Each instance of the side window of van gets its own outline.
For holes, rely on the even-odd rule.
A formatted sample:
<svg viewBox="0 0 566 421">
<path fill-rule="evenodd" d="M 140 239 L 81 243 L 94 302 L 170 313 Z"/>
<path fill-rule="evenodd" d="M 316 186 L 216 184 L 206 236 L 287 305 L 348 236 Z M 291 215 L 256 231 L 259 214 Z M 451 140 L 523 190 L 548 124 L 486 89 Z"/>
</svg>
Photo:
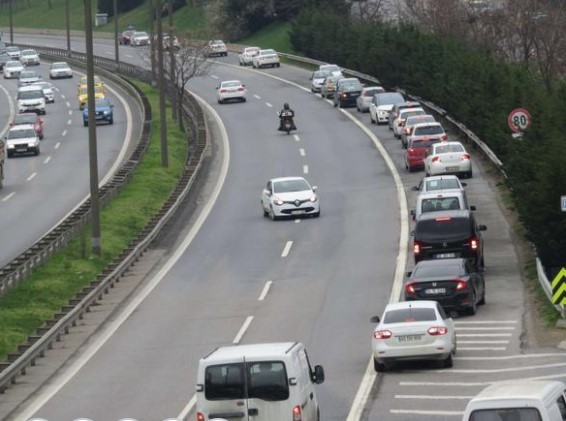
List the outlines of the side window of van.
<svg viewBox="0 0 566 421">
<path fill-rule="evenodd" d="M 557 405 L 559 409 L 562 419 L 562 420 L 566 421 L 566 401 L 563 394 L 563 396 L 560 396 L 557 401 Z"/>
<path fill-rule="evenodd" d="M 234 364 L 229 364 L 215 365 L 207 367 L 205 371 L 205 396 L 207 400 L 221 400 L 242 399 L 245 397 L 244 376 L 244 367 L 242 363 L 236 363 Z"/>
</svg>

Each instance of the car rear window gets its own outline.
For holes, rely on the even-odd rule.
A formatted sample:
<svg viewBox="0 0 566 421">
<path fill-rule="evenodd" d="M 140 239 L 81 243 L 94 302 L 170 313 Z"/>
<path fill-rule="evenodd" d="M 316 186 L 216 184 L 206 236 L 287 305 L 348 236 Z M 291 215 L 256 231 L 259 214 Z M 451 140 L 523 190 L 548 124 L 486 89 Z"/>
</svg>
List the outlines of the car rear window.
<svg viewBox="0 0 566 421">
<path fill-rule="evenodd" d="M 352 83 L 348 83 L 341 87 L 342 92 L 343 91 L 350 92 L 361 91 L 363 88 L 361 84 Z"/>
<path fill-rule="evenodd" d="M 387 311 L 383 319 L 383 322 L 388 324 L 399 323 L 404 323 L 418 321 L 433 321 L 437 320 L 436 311 L 432 308 L 407 308 L 405 309 L 399 309 Z"/>
<path fill-rule="evenodd" d="M 440 278 L 461 276 L 463 273 L 463 269 L 460 263 L 447 263 L 445 260 L 442 265 L 430 265 L 418 266 L 413 270 L 412 277 L 413 279 L 424 278 L 431 278 L 436 277 Z"/>
<path fill-rule="evenodd" d="M 432 125 L 430 126 L 416 127 L 414 133 L 414 134 L 418 136 L 421 135 L 430 135 L 443 134 L 444 132 L 443 128 L 439 125 Z"/>
<path fill-rule="evenodd" d="M 450 144 L 448 145 L 443 145 L 436 147 L 435 152 L 435 154 L 447 153 L 454 152 L 463 152 L 465 151 L 462 145 L 458 144 Z"/>
<path fill-rule="evenodd" d="M 517 421 L 542 421 L 540 412 L 535 408 L 505 408 L 503 409 L 486 409 L 473 411 L 470 415 L 469 421 L 504 421 L 508 420 Z"/>
<path fill-rule="evenodd" d="M 431 191 L 447 189 L 460 189 L 460 185 L 457 179 L 440 179 L 436 180 L 426 180 L 426 191 Z"/>
<path fill-rule="evenodd" d="M 455 197 L 430 198 L 426 198 L 422 200 L 421 205 L 421 210 L 423 213 L 427 212 L 447 210 L 455 210 L 460 209 L 460 203 L 458 197 L 454 196 Z"/>
<path fill-rule="evenodd" d="M 38 118 L 34 115 L 26 116 L 19 115 L 15 115 L 13 123 L 14 125 L 19 124 L 34 124 Z"/>
<path fill-rule="evenodd" d="M 468 218 L 455 217 L 457 218 L 447 217 L 439 217 L 434 219 L 421 219 L 417 221 L 415 232 L 415 239 L 422 241 L 439 241 L 444 240 L 449 241 L 461 238 L 467 238 L 471 237 L 471 222 Z"/>
<path fill-rule="evenodd" d="M 411 116 L 407 117 L 406 126 L 422 123 L 429 123 L 436 122 L 435 118 L 433 116 L 429 115 L 421 115 L 417 116 Z"/>
<path fill-rule="evenodd" d="M 216 365 L 207 367 L 205 371 L 205 396 L 207 400 L 217 400 L 244 399 L 245 395 L 244 372 L 244 363 Z"/>
<path fill-rule="evenodd" d="M 401 119 L 406 119 L 411 116 L 415 116 L 424 115 L 427 113 L 423 110 L 408 110 L 404 109 L 406 110 L 402 110 L 399 115 Z"/>
<path fill-rule="evenodd" d="M 289 399 L 289 387 L 285 364 L 280 361 L 275 361 L 267 362 L 264 361 L 260 362 L 252 362 L 248 364 L 248 374 L 249 378 L 248 393 L 248 398 L 256 398 L 268 401 L 283 401 Z"/>
</svg>

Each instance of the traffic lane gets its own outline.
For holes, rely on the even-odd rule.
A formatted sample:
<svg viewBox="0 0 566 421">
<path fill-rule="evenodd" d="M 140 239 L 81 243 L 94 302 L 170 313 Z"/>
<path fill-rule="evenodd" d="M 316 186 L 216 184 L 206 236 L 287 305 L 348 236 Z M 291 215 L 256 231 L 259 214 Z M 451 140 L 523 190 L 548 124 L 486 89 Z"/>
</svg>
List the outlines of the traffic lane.
<svg viewBox="0 0 566 421">
<path fill-rule="evenodd" d="M 0 109 L 0 137 L 4 137 L 5 134 L 9 127 L 9 124 L 15 112 L 15 105 L 11 95 L 6 86 L 7 84 L 5 80 L 1 80 L 0 83 L 0 104 L 4 104 Z"/>
<path fill-rule="evenodd" d="M 369 233 L 367 228 L 359 223 L 367 218 L 381 218 L 385 226 L 395 226 L 385 215 L 380 215 L 377 203 L 366 203 L 373 213 L 353 205 L 350 194 L 372 197 L 374 202 L 385 199 L 385 192 L 367 182 L 367 186 L 349 185 L 343 181 L 375 178 L 376 161 L 367 154 L 365 142 L 351 124 L 314 119 L 305 121 L 301 129 L 316 136 L 311 157 L 316 162 L 316 151 L 331 143 L 348 157 L 359 143 L 363 145 L 360 156 L 353 159 L 354 169 L 326 163 L 322 177 L 339 192 L 336 199 L 325 197 L 326 209 L 320 219 L 288 220 L 274 223 L 262 217 L 259 202 L 259 195 L 266 179 L 272 176 L 278 162 L 287 162 L 287 171 L 302 168 L 295 138 L 277 133 L 272 123 L 273 110 L 263 104 L 251 101 L 245 104 L 219 106 L 230 129 L 231 159 L 229 175 L 218 203 L 193 244 L 163 282 L 129 319 L 127 324 L 63 390 L 60 402 L 56 398 L 37 413 L 46 418 L 61 417 L 59 410 L 74 416 L 104 412 L 103 418 L 115 418 L 129 409 L 128 417 L 141 413 L 148 419 L 175 415 L 186 403 L 193 390 L 198 359 L 219 344 L 231 344 L 248 316 L 254 314 L 265 281 L 283 278 L 287 284 L 310 267 L 309 277 L 318 277 L 318 297 L 326 297 L 323 310 L 354 330 L 360 327 L 360 337 L 369 335 L 367 320 L 380 293 L 386 298 L 392 271 L 366 264 L 355 264 L 361 269 L 350 267 L 347 272 L 350 285 L 345 282 L 346 275 L 333 280 L 332 295 L 325 291 L 332 270 L 327 262 L 335 260 L 346 266 L 350 256 L 374 260 L 374 256 L 382 253 L 376 245 L 385 244 L 395 253 L 394 246 Z M 360 316 L 365 323 L 347 323 L 350 316 L 342 307 L 342 288 L 352 290 L 352 285 L 373 293 L 358 295 L 365 303 L 367 314 Z M 321 316 L 313 314 L 298 322 L 293 318 L 283 326 L 271 326 L 266 335 L 281 330 L 287 332 L 284 339 L 290 336 L 312 342 L 298 327 L 314 323 Z M 367 361 L 367 341 L 344 345 L 348 353 L 362 355 L 357 376 L 361 377 Z M 280 304 L 276 302 L 269 307 L 286 306 L 306 295 L 310 288 L 301 281 Z M 132 385 L 143 385 L 141 393 L 125 392 L 119 410 L 100 403 L 110 401 L 117 390 L 132 389 Z M 291 236 L 301 251 L 291 268 L 281 256 Z M 266 133 L 249 135 L 249 115 L 260 121 L 269 120 Z M 96 396 L 95 400 L 74 405 L 69 399 L 77 389 L 89 397 Z M 318 106 L 316 99 L 299 91 L 296 98 L 292 89 L 289 99 L 298 104 L 304 99 Z M 313 355 L 317 355 L 334 343 L 325 334 Z M 108 393 L 100 389 L 98 379 L 113 378 Z M 129 397 L 150 396 L 160 405 L 143 403 L 137 398 L 128 403 Z M 166 355 L 167 365 L 153 363 L 159 350 Z M 209 88 L 210 80 L 202 93 L 214 101 L 214 91 Z M 345 239 L 347 231 L 355 228 L 357 241 Z M 342 214 L 340 202 L 350 203 L 351 213 Z M 325 144 L 320 141 L 320 133 L 329 129 L 330 134 Z M 338 378 L 329 377 L 328 384 L 340 388 Z M 339 367 L 347 359 L 342 356 L 330 365 Z M 181 390 L 179 401 L 170 394 L 170 390 Z M 380 285 L 373 274 L 378 271 L 384 275 Z M 280 147 L 278 154 L 269 154 L 275 144 Z M 247 165 L 249 157 L 255 157 L 254 165 Z M 119 358 L 118 367 L 107 362 Z M 367 226 L 381 226 L 372 219 Z M 375 184 L 387 183 L 386 179 L 377 179 Z M 393 206 L 389 206 L 394 216 L 399 212 Z M 364 252 L 355 249 L 354 245 L 364 248 Z M 150 367 L 146 370 L 135 369 L 141 366 Z M 163 388 L 164 377 L 169 387 Z M 129 365 L 125 360 L 138 362 Z"/>
<path fill-rule="evenodd" d="M 6 235 L 0 241 L 0 265 L 5 264 L 27 249 L 55 225 L 81 201 L 89 194 L 88 130 L 82 124 L 82 114 L 78 108 L 76 78 L 52 81 L 55 88 L 55 103 L 47 105 L 47 114 L 43 116 L 45 137 L 41 142 L 41 155 L 16 157 L 6 160 L 5 185 L 0 195 L 0 227 Z M 98 126 L 98 152 L 99 174 L 101 179 L 106 175 L 119 156 L 120 149 L 126 140 L 127 125 L 125 107 L 110 91 L 109 96 L 114 103 L 115 123 L 110 126 Z M 48 65 L 43 64 L 34 68 L 47 80 Z M 11 94 L 15 95 L 17 88 L 17 81 L 10 81 Z M 140 127 L 141 118 L 134 112 L 137 123 L 135 127 Z M 134 108 L 133 102 L 129 105 Z"/>
</svg>

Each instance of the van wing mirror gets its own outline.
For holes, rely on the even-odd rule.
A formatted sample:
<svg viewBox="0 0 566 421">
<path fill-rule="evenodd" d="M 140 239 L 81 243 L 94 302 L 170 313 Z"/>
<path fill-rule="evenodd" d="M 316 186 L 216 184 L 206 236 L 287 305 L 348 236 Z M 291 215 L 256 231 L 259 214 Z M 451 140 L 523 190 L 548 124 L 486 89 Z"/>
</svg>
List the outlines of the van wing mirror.
<svg viewBox="0 0 566 421">
<path fill-rule="evenodd" d="M 323 367 L 320 365 L 316 365 L 314 368 L 314 377 L 313 382 L 316 384 L 321 384 L 323 383 L 325 379 L 325 375 Z"/>
<path fill-rule="evenodd" d="M 472 205 L 470 205 L 470 209 L 471 211 L 475 211 L 476 210 L 476 206 Z"/>
</svg>

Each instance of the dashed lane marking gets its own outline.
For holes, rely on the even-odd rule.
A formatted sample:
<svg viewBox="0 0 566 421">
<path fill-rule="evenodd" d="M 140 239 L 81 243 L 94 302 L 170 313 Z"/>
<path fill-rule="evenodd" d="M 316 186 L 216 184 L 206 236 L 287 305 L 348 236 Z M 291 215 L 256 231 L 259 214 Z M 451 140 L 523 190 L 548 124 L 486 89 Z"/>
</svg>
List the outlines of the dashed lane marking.
<svg viewBox="0 0 566 421">
<path fill-rule="evenodd" d="M 60 147 L 61 143 L 59 142 L 57 142 L 54 147 L 56 149 L 58 149 Z"/>
<path fill-rule="evenodd" d="M 297 142 L 301 140 L 300 139 L 299 135 L 295 135 L 297 134 L 293 135 L 296 142 L 297 140 Z"/>
<path fill-rule="evenodd" d="M 262 98 L 258 95 L 254 94 L 253 96 L 255 97 L 253 98 L 260 99 Z"/>
<path fill-rule="evenodd" d="M 267 102 L 266 101 L 266 105 L 269 107 L 273 107 L 273 105 L 271 103 Z"/>
<path fill-rule="evenodd" d="M 271 280 L 266 282 L 262 291 L 259 297 L 258 296 L 258 301 L 263 301 L 267 295 L 273 283 Z"/>
<path fill-rule="evenodd" d="M 7 195 L 7 196 L 2 199 L 2 202 L 6 202 L 7 201 L 15 195 L 15 192 L 12 192 Z"/>
<path fill-rule="evenodd" d="M 66 137 L 67 131 L 67 130 L 64 130 L 62 133 L 63 138 L 65 135 Z"/>
<path fill-rule="evenodd" d="M 308 174 L 309 170 L 308 165 L 304 165 L 303 168 L 303 172 L 304 174 Z"/>
<path fill-rule="evenodd" d="M 281 255 L 283 258 L 288 256 L 290 251 L 293 244 L 293 241 L 287 241 L 287 242 Z"/>
<path fill-rule="evenodd" d="M 302 148 L 300 148 L 299 151 L 300 154 L 303 158 L 305 155 L 305 150 Z"/>
<path fill-rule="evenodd" d="M 36 177 L 37 173 L 35 172 L 33 173 L 25 180 L 29 181 L 33 180 L 32 179 Z"/>
<path fill-rule="evenodd" d="M 241 340 L 248 328 L 252 321 L 254 317 L 252 316 L 248 316 L 244 322 L 244 323 L 238 332 L 236 336 L 233 341 L 233 344 L 239 344 Z"/>
<path fill-rule="evenodd" d="M 44 160 L 44 164 L 48 164 L 50 161 L 51 160 L 51 156 L 49 156 Z"/>
</svg>

